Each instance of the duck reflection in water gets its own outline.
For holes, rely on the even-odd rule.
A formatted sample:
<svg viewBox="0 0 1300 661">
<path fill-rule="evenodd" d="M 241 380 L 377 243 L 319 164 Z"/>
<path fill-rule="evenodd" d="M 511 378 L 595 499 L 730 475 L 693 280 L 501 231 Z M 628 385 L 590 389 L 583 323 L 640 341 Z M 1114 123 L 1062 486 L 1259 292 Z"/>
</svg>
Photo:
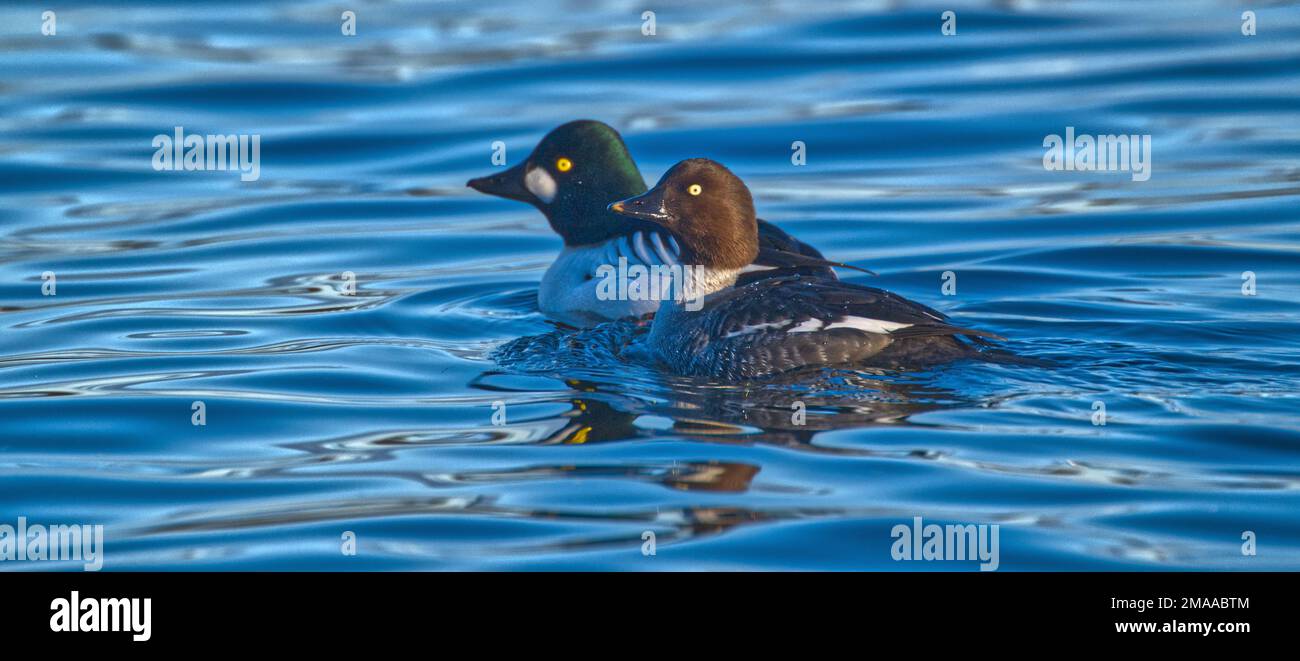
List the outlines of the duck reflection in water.
<svg viewBox="0 0 1300 661">
<path fill-rule="evenodd" d="M 954 392 L 929 384 L 899 382 L 858 373 L 835 375 L 839 390 L 817 390 L 794 383 L 766 383 L 759 387 L 686 387 L 681 383 L 670 384 L 665 391 L 652 393 L 651 399 L 633 394 L 626 384 L 567 378 L 564 383 L 575 393 L 569 399 L 570 409 L 555 417 L 563 424 L 537 444 L 585 444 L 656 437 L 666 435 L 714 443 L 760 443 L 811 447 L 818 432 L 884 425 L 908 424 L 909 416 L 961 404 Z M 488 372 L 470 385 L 496 391 L 509 391 L 503 386 L 489 385 L 497 372 Z M 806 381 L 825 384 L 826 375 L 819 373 Z M 842 451 L 831 448 L 814 448 L 826 452 Z"/>
</svg>

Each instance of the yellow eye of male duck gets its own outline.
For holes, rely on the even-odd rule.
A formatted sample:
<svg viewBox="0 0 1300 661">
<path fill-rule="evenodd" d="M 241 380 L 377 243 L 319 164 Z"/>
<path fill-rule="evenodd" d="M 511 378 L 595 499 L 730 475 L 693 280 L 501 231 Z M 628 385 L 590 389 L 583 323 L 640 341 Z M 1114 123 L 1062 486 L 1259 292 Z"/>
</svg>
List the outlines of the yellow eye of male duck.
<svg viewBox="0 0 1300 661">
<path fill-rule="evenodd" d="M 573 164 L 570 159 L 564 157 L 560 157 L 556 162 L 556 166 L 559 171 L 563 172 L 567 172 L 572 168 Z"/>
<path fill-rule="evenodd" d="M 691 184 L 688 189 L 688 193 L 693 196 L 697 196 L 701 194 L 703 188 L 698 184 Z"/>
</svg>

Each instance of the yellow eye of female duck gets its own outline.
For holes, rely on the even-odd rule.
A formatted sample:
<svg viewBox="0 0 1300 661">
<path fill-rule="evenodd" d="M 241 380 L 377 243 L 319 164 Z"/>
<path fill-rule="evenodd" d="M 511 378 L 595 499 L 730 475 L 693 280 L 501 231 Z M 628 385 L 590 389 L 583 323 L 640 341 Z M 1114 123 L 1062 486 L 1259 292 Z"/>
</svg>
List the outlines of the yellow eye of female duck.
<svg viewBox="0 0 1300 661">
<path fill-rule="evenodd" d="M 570 159 L 564 157 L 560 157 L 556 162 L 556 168 L 561 172 L 567 172 L 574 166 Z"/>
<path fill-rule="evenodd" d="M 698 184 L 693 184 L 688 187 L 688 193 L 693 196 L 697 196 L 701 194 L 703 188 Z"/>
</svg>

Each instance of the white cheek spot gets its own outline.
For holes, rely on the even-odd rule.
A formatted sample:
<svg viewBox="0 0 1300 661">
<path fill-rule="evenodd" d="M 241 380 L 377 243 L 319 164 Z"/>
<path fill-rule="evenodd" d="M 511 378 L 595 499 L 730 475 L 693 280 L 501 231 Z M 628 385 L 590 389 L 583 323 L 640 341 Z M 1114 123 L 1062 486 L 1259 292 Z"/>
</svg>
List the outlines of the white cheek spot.
<svg viewBox="0 0 1300 661">
<path fill-rule="evenodd" d="M 555 197 L 557 188 L 555 180 L 543 168 L 532 168 L 528 170 L 525 179 L 525 186 L 529 191 L 543 202 L 548 204 L 552 202 Z"/>
</svg>

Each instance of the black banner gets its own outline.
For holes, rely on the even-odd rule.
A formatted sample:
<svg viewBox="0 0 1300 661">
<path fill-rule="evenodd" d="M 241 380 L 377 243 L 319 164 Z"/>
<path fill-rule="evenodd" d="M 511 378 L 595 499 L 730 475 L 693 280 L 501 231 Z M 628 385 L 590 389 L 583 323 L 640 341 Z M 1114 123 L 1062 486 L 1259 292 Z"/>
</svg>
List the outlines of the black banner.
<svg viewBox="0 0 1300 661">
<path fill-rule="evenodd" d="M 0 618 L 9 634 L 51 650 L 85 646 L 134 650 L 187 647 L 202 639 L 236 647 L 287 635 L 306 648 L 367 642 L 426 644 L 435 632 L 440 644 L 493 645 L 580 631 L 644 633 L 666 625 L 707 633 L 749 631 L 758 636 L 808 636 L 806 629 L 827 637 L 921 635 L 928 644 L 956 635 L 1038 640 L 1043 636 L 1116 645 L 1141 644 L 1188 645 L 1286 642 L 1297 574 L 1226 573 L 1053 573 L 638 574 L 236 573 L 16 573 L 5 576 Z M 484 641 L 483 630 L 496 627 L 511 634 Z"/>
</svg>

